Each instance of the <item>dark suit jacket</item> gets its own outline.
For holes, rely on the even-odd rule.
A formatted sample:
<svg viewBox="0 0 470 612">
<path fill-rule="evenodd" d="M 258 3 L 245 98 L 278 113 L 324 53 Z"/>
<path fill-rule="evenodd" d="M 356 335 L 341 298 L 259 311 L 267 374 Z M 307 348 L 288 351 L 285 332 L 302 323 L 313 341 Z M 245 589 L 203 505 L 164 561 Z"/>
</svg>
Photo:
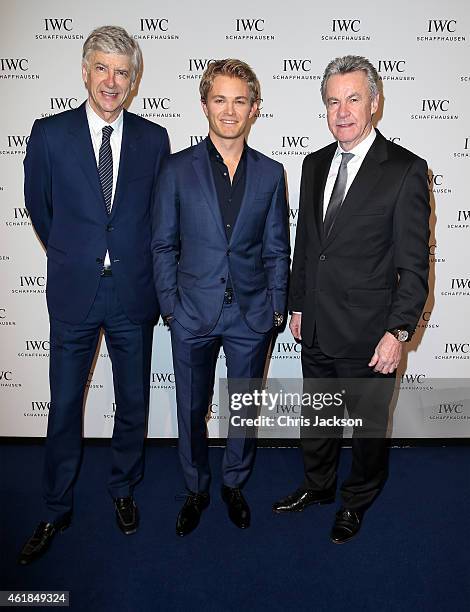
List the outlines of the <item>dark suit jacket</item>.
<svg viewBox="0 0 470 612">
<path fill-rule="evenodd" d="M 286 306 L 289 263 L 288 214 L 283 166 L 247 146 L 245 194 L 230 241 L 226 238 L 209 159 L 206 141 L 197 145 L 172 155 L 165 164 L 159 179 L 154 210 L 154 234 L 152 246 L 154 257 L 155 283 L 162 314 L 173 314 L 177 321 L 189 331 L 197 335 L 207 334 L 213 329 L 221 311 L 227 280 L 230 275 L 235 295 L 247 324 L 255 331 L 266 332 L 273 327 L 273 311 L 284 312 Z"/>
<path fill-rule="evenodd" d="M 25 203 L 36 231 L 47 252 L 47 299 L 50 316 L 69 323 L 79 323 L 85 318 L 94 300 L 100 280 L 100 274 L 106 251 L 109 251 L 115 281 L 122 305 L 128 318 L 137 323 L 158 318 L 158 306 L 152 280 L 152 264 L 150 248 L 153 192 L 162 159 L 169 153 L 168 138 L 165 129 L 124 110 L 122 140 L 119 173 L 111 215 L 107 215 L 86 115 L 85 103 L 78 108 L 35 121 L 29 141 L 24 165 L 25 173 Z"/>
<path fill-rule="evenodd" d="M 323 194 L 330 165 L 337 147 L 336 142 L 306 157 L 303 163 L 298 221 L 289 302 L 289 309 L 302 312 L 302 340 L 310 346 L 316 329 L 320 350 L 333 357 L 371 357 L 376 345 L 386 330 L 399 327 L 414 331 L 428 294 L 429 238 L 429 196 L 426 162 L 407 150 L 387 140 L 377 131 L 376 138 L 349 189 L 330 235 L 324 240 L 322 231 Z"/>
</svg>

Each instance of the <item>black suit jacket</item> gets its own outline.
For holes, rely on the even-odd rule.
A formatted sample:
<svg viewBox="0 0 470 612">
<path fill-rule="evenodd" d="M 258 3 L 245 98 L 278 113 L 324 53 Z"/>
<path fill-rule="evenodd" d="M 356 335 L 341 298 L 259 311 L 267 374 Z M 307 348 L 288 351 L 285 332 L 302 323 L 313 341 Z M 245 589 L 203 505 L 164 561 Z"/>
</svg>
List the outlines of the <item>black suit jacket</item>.
<svg viewBox="0 0 470 612">
<path fill-rule="evenodd" d="M 428 294 L 429 243 L 429 196 L 426 162 L 407 150 L 387 140 L 377 131 L 376 138 L 350 187 L 328 239 L 323 237 L 323 194 L 331 162 L 337 147 L 336 142 L 307 156 L 303 163 L 298 221 L 289 300 L 289 310 L 302 312 L 302 340 L 311 346 L 316 329 L 320 350 L 333 357 L 371 357 L 376 345 L 386 330 L 398 327 L 414 331 Z"/>
</svg>

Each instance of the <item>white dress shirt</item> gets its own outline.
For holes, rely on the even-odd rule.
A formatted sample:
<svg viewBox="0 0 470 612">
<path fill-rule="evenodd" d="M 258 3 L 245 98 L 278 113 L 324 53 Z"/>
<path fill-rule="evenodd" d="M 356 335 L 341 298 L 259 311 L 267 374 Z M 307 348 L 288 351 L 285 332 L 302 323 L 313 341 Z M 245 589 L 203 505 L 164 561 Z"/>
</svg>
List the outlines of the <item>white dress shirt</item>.
<svg viewBox="0 0 470 612">
<path fill-rule="evenodd" d="M 86 113 L 94 152 L 97 166 L 99 162 L 99 151 L 102 141 L 102 130 L 105 125 L 110 125 L 113 129 L 110 139 L 110 143 L 113 161 L 113 180 L 111 202 L 111 208 L 113 204 L 119 169 L 120 156 L 122 139 L 123 119 L 123 110 L 113 123 L 108 123 L 99 117 L 87 101 L 86 104 Z M 106 266 L 110 265 L 109 253 L 106 252 L 104 264 Z"/>
<path fill-rule="evenodd" d="M 364 159 L 375 139 L 376 133 L 374 127 L 365 139 L 348 152 L 355 155 L 348 163 L 347 168 L 348 173 L 345 194 L 345 198 L 349 189 L 361 166 Z M 324 191 L 323 210 L 323 219 L 324 219 L 332 193 L 342 159 L 341 153 L 345 152 L 338 143 L 337 149 L 331 163 Z M 293 311 L 293 314 L 302 314 L 301 312 Z"/>
</svg>

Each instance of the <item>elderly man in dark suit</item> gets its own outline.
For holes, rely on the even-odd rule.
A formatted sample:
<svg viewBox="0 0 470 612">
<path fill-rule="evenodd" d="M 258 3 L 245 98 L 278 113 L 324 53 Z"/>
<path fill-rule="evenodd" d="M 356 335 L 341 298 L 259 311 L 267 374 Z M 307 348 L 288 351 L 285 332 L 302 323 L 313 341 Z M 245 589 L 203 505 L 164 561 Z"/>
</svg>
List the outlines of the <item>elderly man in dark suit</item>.
<svg viewBox="0 0 470 612">
<path fill-rule="evenodd" d="M 161 162 L 169 151 L 167 134 L 163 128 L 126 111 L 124 106 L 135 86 L 142 63 L 141 51 L 136 42 L 121 27 L 105 26 L 92 31 L 83 48 L 82 75 L 89 99 L 76 109 L 34 122 L 25 160 L 25 202 L 35 229 L 47 253 L 47 300 L 50 318 L 50 382 L 51 398 L 45 459 L 43 519 L 22 550 L 19 561 L 25 565 L 46 551 L 56 532 L 68 528 L 72 513 L 73 486 L 79 470 L 81 453 L 82 407 L 87 379 L 103 328 L 112 363 L 116 404 L 109 491 L 114 501 L 118 526 L 126 534 L 134 533 L 138 528 L 139 516 L 132 490 L 143 474 L 143 449 L 149 398 L 150 366 L 153 327 L 158 315 L 158 305 L 153 284 L 150 244 L 154 186 Z"/>
<path fill-rule="evenodd" d="M 331 535 L 332 542 L 343 543 L 355 536 L 360 527 L 364 513 L 378 495 L 387 475 L 386 428 L 395 372 L 402 356 L 403 344 L 411 338 L 428 294 L 429 197 L 426 162 L 407 150 L 385 139 L 371 123 L 379 104 L 378 73 L 364 57 L 346 56 L 332 60 L 325 70 L 321 90 L 327 113 L 328 127 L 337 141 L 305 157 L 302 171 L 300 205 L 289 300 L 291 315 L 290 328 L 294 337 L 302 341 L 302 366 L 304 379 L 363 379 L 368 390 L 376 386 L 365 409 L 376 425 L 365 434 L 355 432 L 352 442 L 352 467 L 350 475 L 341 487 L 342 506 L 336 516 Z M 335 498 L 337 460 L 341 444 L 340 437 L 319 437 L 311 430 L 301 437 L 305 471 L 304 484 L 292 494 L 273 505 L 277 513 L 301 511 L 310 504 L 331 503 Z M 347 410 L 355 410 L 352 401 Z"/>
</svg>

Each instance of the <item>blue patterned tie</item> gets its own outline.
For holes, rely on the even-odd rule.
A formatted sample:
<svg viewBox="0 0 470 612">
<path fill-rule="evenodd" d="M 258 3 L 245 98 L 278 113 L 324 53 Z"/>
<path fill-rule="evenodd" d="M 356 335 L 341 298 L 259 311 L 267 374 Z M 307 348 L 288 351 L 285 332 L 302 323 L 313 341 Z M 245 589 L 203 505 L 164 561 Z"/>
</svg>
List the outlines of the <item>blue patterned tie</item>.
<svg viewBox="0 0 470 612">
<path fill-rule="evenodd" d="M 99 157 L 98 170 L 104 198 L 108 215 L 111 213 L 113 179 L 113 165 L 112 152 L 110 142 L 110 138 L 113 131 L 112 127 L 108 125 L 102 128 L 102 142 L 99 151 Z"/>
</svg>

